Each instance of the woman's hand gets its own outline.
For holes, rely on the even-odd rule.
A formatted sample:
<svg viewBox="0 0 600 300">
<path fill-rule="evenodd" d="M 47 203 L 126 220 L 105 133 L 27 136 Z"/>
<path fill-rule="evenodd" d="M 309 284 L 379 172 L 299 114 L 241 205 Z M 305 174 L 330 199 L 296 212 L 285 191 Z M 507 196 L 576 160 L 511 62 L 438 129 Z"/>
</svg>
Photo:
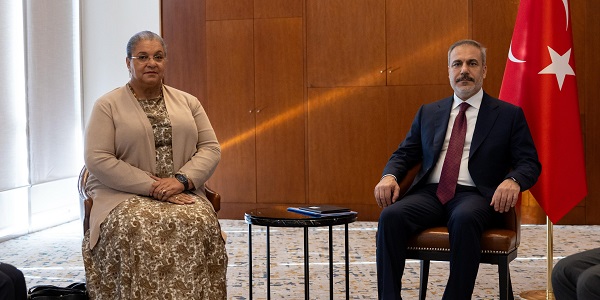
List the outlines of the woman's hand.
<svg viewBox="0 0 600 300">
<path fill-rule="evenodd" d="M 149 194 L 156 199 L 163 201 L 166 201 L 179 204 L 188 204 L 193 203 L 193 199 L 191 196 L 183 194 L 184 188 L 183 184 L 176 179 L 171 177 L 167 178 L 161 178 L 151 175 L 151 178 L 155 180 L 150 189 Z"/>
<path fill-rule="evenodd" d="M 176 194 L 169 197 L 164 201 L 169 202 L 176 204 L 184 205 L 187 204 L 191 204 L 195 203 L 195 202 L 194 198 L 190 195 L 185 193 L 178 193 L 180 194 Z"/>
</svg>

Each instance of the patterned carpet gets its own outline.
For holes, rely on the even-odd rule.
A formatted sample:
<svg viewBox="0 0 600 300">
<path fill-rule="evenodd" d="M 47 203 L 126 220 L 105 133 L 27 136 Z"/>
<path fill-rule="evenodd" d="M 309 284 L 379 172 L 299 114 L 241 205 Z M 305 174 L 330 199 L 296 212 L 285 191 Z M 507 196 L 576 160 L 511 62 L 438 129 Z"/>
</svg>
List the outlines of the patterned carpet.
<svg viewBox="0 0 600 300">
<path fill-rule="evenodd" d="M 60 226 L 0 243 L 0 261 L 13 264 L 24 272 L 28 286 L 47 284 L 65 286 L 72 282 L 85 280 L 80 249 L 82 236 L 81 222 L 75 221 Z M 271 228 L 271 299 L 304 299 L 303 241 L 303 230 L 299 228 Z M 515 299 L 520 299 L 519 294 L 526 291 L 546 289 L 546 225 L 523 225 L 522 230 L 522 239 L 518 258 L 510 264 Z M 349 226 L 350 248 L 350 299 L 376 299 L 375 242 L 376 222 L 355 222 Z M 227 236 L 227 247 L 229 255 L 228 280 L 228 299 L 248 299 L 248 227 L 242 220 L 221 220 L 221 225 Z M 310 242 L 310 299 L 329 299 L 328 228 L 309 228 Z M 554 226 L 554 260 L 559 259 L 569 254 L 600 246 L 599 226 Z M 266 299 L 266 229 L 260 226 L 253 226 L 253 299 Z M 344 254 L 344 243 L 343 226 L 336 226 L 334 230 L 334 295 L 336 299 L 345 298 Z M 481 265 L 473 299 L 497 299 L 498 278 L 496 266 Z M 428 299 L 440 299 L 447 279 L 448 264 L 444 262 L 432 262 L 428 290 Z M 417 299 L 419 279 L 419 262 L 408 260 L 403 281 L 403 299 Z"/>
</svg>

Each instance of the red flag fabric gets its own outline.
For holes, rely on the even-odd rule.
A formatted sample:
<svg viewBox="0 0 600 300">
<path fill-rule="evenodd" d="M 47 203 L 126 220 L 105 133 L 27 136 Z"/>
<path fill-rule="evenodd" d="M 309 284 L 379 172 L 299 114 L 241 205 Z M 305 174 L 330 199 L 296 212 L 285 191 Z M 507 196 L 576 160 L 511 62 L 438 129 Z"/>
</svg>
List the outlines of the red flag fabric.
<svg viewBox="0 0 600 300">
<path fill-rule="evenodd" d="M 500 93 L 500 98 L 523 108 L 534 139 L 542 167 L 542 173 L 537 183 L 530 191 L 553 223 L 557 222 L 587 195 L 587 188 L 584 157 L 577 91 L 575 65 L 572 37 L 572 22 L 568 0 L 521 0 Z"/>
</svg>

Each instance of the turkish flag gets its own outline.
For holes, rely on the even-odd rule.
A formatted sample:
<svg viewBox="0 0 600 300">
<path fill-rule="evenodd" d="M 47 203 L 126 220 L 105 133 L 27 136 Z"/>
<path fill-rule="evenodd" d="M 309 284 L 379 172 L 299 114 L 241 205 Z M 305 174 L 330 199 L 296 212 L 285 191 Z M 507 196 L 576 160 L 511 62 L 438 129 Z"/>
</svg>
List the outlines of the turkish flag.
<svg viewBox="0 0 600 300">
<path fill-rule="evenodd" d="M 542 168 L 542 173 L 537 183 L 530 191 L 553 223 L 557 222 L 587 195 L 587 188 L 581 126 L 580 124 L 572 34 L 572 24 L 568 0 L 521 0 L 500 93 L 500 98 L 523 108 L 535 142 Z"/>
</svg>

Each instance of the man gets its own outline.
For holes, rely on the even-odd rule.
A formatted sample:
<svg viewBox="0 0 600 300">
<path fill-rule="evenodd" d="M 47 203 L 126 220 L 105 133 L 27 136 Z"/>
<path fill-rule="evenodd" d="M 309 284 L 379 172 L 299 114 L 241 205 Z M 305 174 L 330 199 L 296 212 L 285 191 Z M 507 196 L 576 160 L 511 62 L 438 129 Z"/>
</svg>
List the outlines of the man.
<svg viewBox="0 0 600 300">
<path fill-rule="evenodd" d="M 380 216 L 377 237 L 377 270 L 379 299 L 401 299 L 401 281 L 404 268 L 408 238 L 426 228 L 445 224 L 449 231 L 451 251 L 450 274 L 443 298 L 450 300 L 471 299 L 478 270 L 480 257 L 480 240 L 483 231 L 492 224 L 498 213 L 506 212 L 517 204 L 519 193 L 533 186 L 541 171 L 541 166 L 522 108 L 491 97 L 482 90 L 483 80 L 486 75 L 486 49 L 474 40 L 462 40 L 453 44 L 448 50 L 448 68 L 450 84 L 454 91 L 454 96 L 424 105 L 419 110 L 405 139 L 391 156 L 384 170 L 382 178 L 375 188 L 374 193 L 378 205 L 384 208 Z M 409 169 L 421 161 L 422 166 L 407 193 L 400 200 L 398 181 L 403 178 Z M 454 141 L 450 141 L 454 126 L 458 136 Z"/>
<path fill-rule="evenodd" d="M 23 300 L 27 298 L 26 282 L 23 273 L 15 267 L 9 264 L 3 263 L 0 262 L 0 299 Z"/>
<path fill-rule="evenodd" d="M 557 300 L 571 300 L 600 299 L 600 248 L 593 249 L 573 254 L 562 259 L 554 266 L 551 279 L 554 295 Z"/>
</svg>

